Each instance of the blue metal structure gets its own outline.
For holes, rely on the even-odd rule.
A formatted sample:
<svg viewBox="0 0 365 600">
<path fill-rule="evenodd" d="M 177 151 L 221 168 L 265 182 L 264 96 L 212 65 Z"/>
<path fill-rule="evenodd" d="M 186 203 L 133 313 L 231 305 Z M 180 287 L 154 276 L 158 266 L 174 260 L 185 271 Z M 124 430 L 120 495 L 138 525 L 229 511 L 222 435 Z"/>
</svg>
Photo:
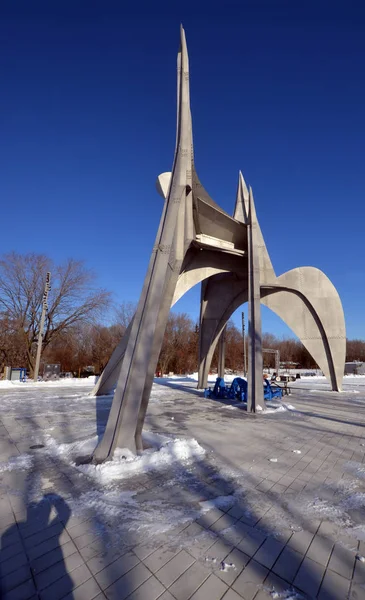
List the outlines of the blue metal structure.
<svg viewBox="0 0 365 600">
<path fill-rule="evenodd" d="M 233 380 L 230 386 L 226 386 L 223 378 L 217 377 L 213 390 L 210 388 L 206 388 L 204 392 L 204 397 L 220 399 L 227 399 L 238 400 L 243 402 L 247 402 L 248 392 L 248 385 L 245 379 L 238 377 Z M 264 383 L 264 400 L 271 400 L 275 398 L 281 399 L 283 394 L 281 387 L 271 384 L 269 380 L 265 378 Z"/>
<path fill-rule="evenodd" d="M 264 400 L 271 400 L 274 398 L 280 398 L 281 400 L 283 393 L 281 387 L 275 385 L 275 386 L 271 385 L 270 381 L 267 379 L 265 379 L 264 382 L 265 383 L 264 388 Z"/>
</svg>

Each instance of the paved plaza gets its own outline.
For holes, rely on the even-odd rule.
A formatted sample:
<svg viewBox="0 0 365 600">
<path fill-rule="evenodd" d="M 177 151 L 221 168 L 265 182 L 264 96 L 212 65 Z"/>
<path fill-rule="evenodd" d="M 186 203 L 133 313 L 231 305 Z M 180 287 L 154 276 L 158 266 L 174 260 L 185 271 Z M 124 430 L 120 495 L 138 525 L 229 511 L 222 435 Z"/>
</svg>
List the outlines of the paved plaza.
<svg viewBox="0 0 365 600">
<path fill-rule="evenodd" d="M 72 600 L 189 600 L 261 600 L 278 598 L 365 599 L 365 377 L 346 381 L 343 394 L 331 393 L 323 380 L 313 378 L 296 382 L 289 397 L 283 398 L 288 410 L 248 416 L 239 405 L 204 399 L 193 381 L 174 379 L 155 381 L 145 428 L 174 441 L 159 452 L 151 453 L 147 469 L 130 462 L 123 468 L 124 457 L 100 467 L 76 467 L 72 459 L 82 445 L 103 432 L 112 399 L 88 397 L 91 388 L 75 386 L 0 388 L 0 525 L 1 529 L 0 578 L 2 600 Z M 195 439 L 197 452 L 183 455 L 181 443 Z"/>
</svg>

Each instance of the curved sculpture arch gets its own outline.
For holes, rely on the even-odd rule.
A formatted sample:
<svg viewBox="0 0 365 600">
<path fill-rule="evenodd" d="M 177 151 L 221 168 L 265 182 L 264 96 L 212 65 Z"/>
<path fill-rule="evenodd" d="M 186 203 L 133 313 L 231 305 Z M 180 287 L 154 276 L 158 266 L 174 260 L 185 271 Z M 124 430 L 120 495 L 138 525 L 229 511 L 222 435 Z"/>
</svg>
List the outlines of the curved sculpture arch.
<svg viewBox="0 0 365 600">
<path fill-rule="evenodd" d="M 275 285 L 261 287 L 261 301 L 281 318 L 299 338 L 321 369 L 330 382 L 333 391 L 340 391 L 342 378 L 342 368 L 345 358 L 345 346 L 343 342 L 345 333 L 333 335 L 323 323 L 323 319 L 327 317 L 328 313 L 325 305 L 321 315 L 309 299 L 300 290 L 288 287 L 283 282 Z M 201 350 L 199 369 L 199 377 L 198 388 L 206 387 L 213 354 L 221 334 L 228 321 L 236 310 L 247 301 L 247 290 L 233 297 L 223 313 L 216 316 L 217 321 L 214 330 L 201 318 L 202 337 L 205 341 Z M 311 320 L 311 336 L 307 338 L 304 333 L 307 318 Z M 325 279 L 327 284 L 332 285 L 323 273 L 317 269 L 306 267 Z M 297 319 L 298 307 L 306 312 L 305 319 Z M 331 299 L 327 297 L 326 304 L 330 300 L 339 301 L 337 293 L 333 287 L 334 293 Z M 283 293 L 289 295 L 289 298 L 278 298 Z M 293 296 L 297 298 L 298 302 L 293 302 Z"/>
<path fill-rule="evenodd" d="M 155 371 L 171 306 L 185 293 L 198 283 L 202 282 L 200 321 L 200 370 L 203 378 L 220 334 L 234 310 L 244 301 L 248 301 L 249 320 L 248 379 L 248 411 L 255 411 L 256 403 L 263 403 L 261 329 L 260 301 L 264 303 L 287 322 L 306 346 L 326 373 L 326 360 L 333 389 L 339 389 L 344 364 L 345 334 L 343 311 L 337 292 L 323 273 L 310 267 L 295 269 L 276 277 L 257 218 L 252 189 L 247 187 L 240 172 L 233 218 L 214 202 L 201 184 L 195 169 L 190 103 L 189 64 L 184 30 L 181 28 L 181 43 L 177 60 L 177 122 L 175 151 L 172 170 L 159 176 L 156 187 L 164 199 L 164 206 L 142 291 L 135 315 L 124 337 L 114 352 L 94 391 L 98 396 L 117 384 L 105 432 L 91 459 L 97 463 L 112 456 L 116 447 L 128 448 L 134 452 L 143 451 L 142 431 Z M 328 318 L 329 306 L 333 317 Z"/>
</svg>

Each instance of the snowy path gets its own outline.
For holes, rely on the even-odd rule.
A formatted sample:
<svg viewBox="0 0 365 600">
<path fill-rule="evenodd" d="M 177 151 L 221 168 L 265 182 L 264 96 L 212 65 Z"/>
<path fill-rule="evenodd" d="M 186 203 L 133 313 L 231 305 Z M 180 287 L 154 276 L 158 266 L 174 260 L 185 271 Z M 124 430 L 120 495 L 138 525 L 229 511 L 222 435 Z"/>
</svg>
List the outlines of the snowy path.
<svg viewBox="0 0 365 600">
<path fill-rule="evenodd" d="M 204 399 L 190 378 L 155 380 L 147 418 L 148 441 L 157 447 L 136 460 L 123 451 L 106 465 L 75 467 L 74 456 L 91 450 L 104 430 L 111 397 L 93 398 L 88 395 L 93 385 L 33 385 L 0 387 L 0 477 L 2 546 L 0 561 L 1 588 L 26 600 L 38 592 L 41 598 L 137 598 L 141 599 L 202 598 L 294 598 L 293 585 L 299 597 L 359 598 L 365 595 L 365 534 L 365 378 L 345 378 L 344 393 L 332 394 L 323 378 L 302 379 L 292 385 L 293 394 L 285 400 L 295 409 L 256 416 L 247 415 L 238 405 Z"/>
</svg>

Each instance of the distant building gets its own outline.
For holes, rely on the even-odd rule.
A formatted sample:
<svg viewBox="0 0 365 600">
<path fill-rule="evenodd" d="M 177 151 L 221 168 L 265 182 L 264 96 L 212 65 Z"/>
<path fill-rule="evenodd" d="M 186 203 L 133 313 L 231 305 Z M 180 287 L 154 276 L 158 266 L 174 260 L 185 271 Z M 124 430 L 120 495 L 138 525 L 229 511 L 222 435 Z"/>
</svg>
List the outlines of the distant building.
<svg viewBox="0 0 365 600">
<path fill-rule="evenodd" d="M 365 375 L 365 363 L 363 362 L 358 361 L 355 361 L 351 362 L 346 362 L 345 365 L 345 375 L 351 374 L 364 375 Z"/>
</svg>

